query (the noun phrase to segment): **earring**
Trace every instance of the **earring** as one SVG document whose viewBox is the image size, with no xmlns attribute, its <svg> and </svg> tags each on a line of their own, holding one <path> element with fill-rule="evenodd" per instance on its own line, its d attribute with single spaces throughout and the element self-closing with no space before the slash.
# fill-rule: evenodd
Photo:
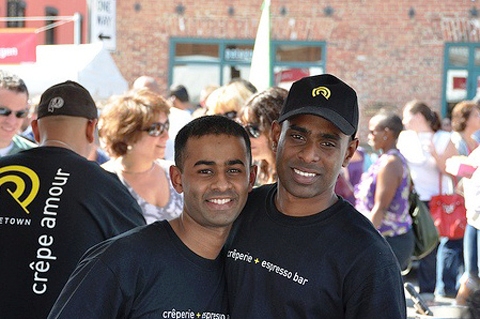
<svg viewBox="0 0 480 319">
<path fill-rule="evenodd" d="M 386 141 L 387 140 L 387 136 L 383 136 L 383 140 Z"/>
<path fill-rule="evenodd" d="M 133 146 L 132 145 L 128 145 L 127 147 L 127 151 L 131 151 L 133 148 Z"/>
<path fill-rule="evenodd" d="M 277 146 L 276 142 L 275 144 L 274 142 L 272 145 L 272 150 L 275 151 Z"/>
</svg>

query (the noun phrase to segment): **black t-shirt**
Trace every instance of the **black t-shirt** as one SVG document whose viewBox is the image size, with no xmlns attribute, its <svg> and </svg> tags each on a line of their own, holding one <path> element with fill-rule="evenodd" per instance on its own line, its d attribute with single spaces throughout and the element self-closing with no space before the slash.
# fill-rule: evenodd
<svg viewBox="0 0 480 319">
<path fill-rule="evenodd" d="M 215 260 L 202 258 L 187 248 L 177 236 L 167 221 L 159 221 L 147 226 L 137 228 L 97 245 L 88 251 L 70 278 L 50 314 L 49 319 L 95 318 L 110 319 L 124 319 L 128 318 L 145 319 L 170 318 L 206 318 L 228 319 L 225 281 L 224 274 L 224 255 L 220 254 Z"/>
<path fill-rule="evenodd" d="M 303 217 L 294 217 L 283 214 L 275 208 L 274 199 L 277 188 L 275 184 L 256 188 L 250 193 L 246 206 L 234 225 L 227 246 L 226 273 L 231 315 L 232 319 L 248 319 L 278 318 L 301 319 L 339 319 L 406 318 L 406 306 L 402 279 L 397 261 L 386 241 L 367 219 L 341 198 L 331 207 L 314 215 Z"/>
<path fill-rule="evenodd" d="M 14 319 L 45 318 L 71 273 L 87 249 L 100 242 L 138 226 L 145 224 L 140 207 L 114 174 L 108 173 L 98 165 L 67 149 L 55 147 L 38 147 L 13 155 L 0 158 L 0 318 L 5 319 Z"/>
</svg>

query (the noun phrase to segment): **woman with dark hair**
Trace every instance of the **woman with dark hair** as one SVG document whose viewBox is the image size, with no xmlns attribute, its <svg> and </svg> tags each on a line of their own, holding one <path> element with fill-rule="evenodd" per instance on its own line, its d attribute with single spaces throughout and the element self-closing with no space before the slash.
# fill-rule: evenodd
<svg viewBox="0 0 480 319">
<path fill-rule="evenodd" d="M 465 270 L 460 281 L 460 287 L 457 294 L 457 303 L 463 303 L 465 297 L 470 289 L 472 284 L 479 285 L 478 255 L 478 222 L 474 222 L 474 219 L 469 217 L 468 196 L 470 190 L 466 189 L 466 185 L 470 185 L 471 181 L 462 179 L 462 183 L 465 194 L 465 202 L 467 210 L 467 224 L 465 231 L 464 238 L 454 240 L 450 240 L 444 245 L 448 244 L 449 252 L 455 259 L 455 264 L 461 264 L 462 256 Z M 478 146 L 478 142 L 475 138 L 474 133 L 480 130 L 480 108 L 474 101 L 462 101 L 455 105 L 452 111 L 452 140 L 456 147 L 460 155 L 467 156 L 471 154 Z"/>
<path fill-rule="evenodd" d="M 143 215 L 147 223 L 152 223 L 158 220 L 170 220 L 180 215 L 183 205 L 183 196 L 175 191 L 171 183 L 169 175 L 169 168 L 172 163 L 164 160 L 166 144 L 168 139 L 169 120 L 168 122 L 169 106 L 163 97 L 147 89 L 140 89 L 131 91 L 112 100 L 106 105 L 101 114 L 99 126 L 99 135 L 112 159 L 102 165 L 106 170 L 116 173 L 142 208 Z"/>
<path fill-rule="evenodd" d="M 374 150 L 379 150 L 381 154 L 378 158 L 361 177 L 360 181 L 355 188 L 356 208 L 369 219 L 390 245 L 397 259 L 402 270 L 407 269 L 414 249 L 414 235 L 412 229 L 412 220 L 409 214 L 409 198 L 410 180 L 406 160 L 396 147 L 398 137 L 403 128 L 402 121 L 400 117 L 393 113 L 381 111 L 371 118 L 369 122 L 369 143 Z"/>
<path fill-rule="evenodd" d="M 288 91 L 279 87 L 273 87 L 261 92 L 257 93 L 250 98 L 239 112 L 237 116 L 238 121 L 244 126 L 250 136 L 253 158 L 259 168 L 257 176 L 257 185 L 272 183 L 276 181 L 275 154 L 272 149 L 272 140 L 270 134 L 271 123 L 278 118 L 282 107 L 288 93 Z"/>
<path fill-rule="evenodd" d="M 397 146 L 400 151 L 407 161 L 411 176 L 415 189 L 421 200 L 428 204 L 432 196 L 440 194 L 440 186 L 443 194 L 452 193 L 453 189 L 452 181 L 445 171 L 445 163 L 447 159 L 454 155 L 459 154 L 451 140 L 451 133 L 440 130 L 441 124 L 438 114 L 423 102 L 414 100 L 407 103 L 403 110 L 403 123 L 406 130 L 400 134 Z M 434 249 L 431 253 L 419 261 L 418 278 L 420 293 L 434 293 L 436 288 L 437 256 L 437 249 Z"/>
<path fill-rule="evenodd" d="M 456 147 L 460 155 L 468 155 L 478 146 L 478 142 L 474 139 L 473 134 L 480 129 L 480 108 L 474 101 L 463 101 L 457 104 L 456 104 L 452 111 L 452 128 L 454 132 L 452 134 L 452 140 Z"/>
</svg>

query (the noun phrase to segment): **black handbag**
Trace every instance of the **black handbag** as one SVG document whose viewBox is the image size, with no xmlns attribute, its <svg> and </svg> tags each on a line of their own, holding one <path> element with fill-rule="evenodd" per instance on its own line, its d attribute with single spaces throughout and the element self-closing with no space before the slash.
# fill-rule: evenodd
<svg viewBox="0 0 480 319">
<path fill-rule="evenodd" d="M 410 205 L 409 212 L 412 218 L 412 226 L 415 236 L 415 247 L 413 257 L 418 260 L 423 258 L 433 251 L 439 243 L 439 234 L 429 210 L 428 206 L 424 202 L 420 200 L 418 195 L 413 189 L 409 196 L 409 201 Z"/>
</svg>

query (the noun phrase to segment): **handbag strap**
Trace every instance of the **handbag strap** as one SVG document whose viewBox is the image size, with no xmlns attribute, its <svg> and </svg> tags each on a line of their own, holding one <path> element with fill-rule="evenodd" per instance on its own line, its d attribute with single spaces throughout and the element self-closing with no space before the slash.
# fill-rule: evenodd
<svg viewBox="0 0 480 319">
<path fill-rule="evenodd" d="M 445 175 L 440 172 L 439 175 L 439 195 L 443 195 L 442 190 L 442 184 L 443 186 L 442 180 L 442 176 Z M 453 189 L 453 193 L 455 193 L 455 186 L 457 185 L 458 181 L 456 176 L 450 176 L 450 177 L 452 180 L 453 186 L 452 184 Z"/>
<path fill-rule="evenodd" d="M 442 175 L 443 175 L 440 171 L 439 174 L 439 180 L 438 178 L 439 186 L 439 195 L 440 195 L 444 194 L 442 192 Z"/>
</svg>

